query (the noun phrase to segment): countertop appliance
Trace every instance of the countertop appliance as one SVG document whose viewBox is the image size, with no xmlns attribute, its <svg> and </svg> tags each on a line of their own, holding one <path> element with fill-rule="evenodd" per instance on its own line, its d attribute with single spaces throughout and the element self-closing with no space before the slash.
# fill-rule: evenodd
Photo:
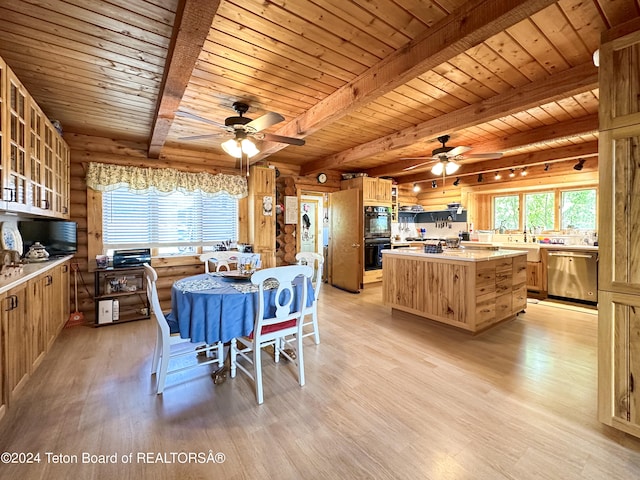
<svg viewBox="0 0 640 480">
<path fill-rule="evenodd" d="M 140 266 L 146 263 L 150 263 L 151 258 L 150 249 L 146 248 L 141 249 L 119 250 L 114 250 L 113 261 L 113 268 L 123 267 Z"/>
<path fill-rule="evenodd" d="M 553 250 L 548 250 L 548 295 L 589 302 L 597 302 L 598 252 L 585 252 Z"/>
</svg>

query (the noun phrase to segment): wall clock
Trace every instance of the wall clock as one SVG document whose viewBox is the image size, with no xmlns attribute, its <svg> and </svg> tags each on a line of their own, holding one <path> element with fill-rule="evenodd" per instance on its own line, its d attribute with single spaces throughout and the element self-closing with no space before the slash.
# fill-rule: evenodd
<svg viewBox="0 0 640 480">
<path fill-rule="evenodd" d="M 319 175 L 318 173 L 317 179 L 318 183 L 323 184 L 327 182 L 327 175 L 324 173 L 320 173 Z"/>
</svg>

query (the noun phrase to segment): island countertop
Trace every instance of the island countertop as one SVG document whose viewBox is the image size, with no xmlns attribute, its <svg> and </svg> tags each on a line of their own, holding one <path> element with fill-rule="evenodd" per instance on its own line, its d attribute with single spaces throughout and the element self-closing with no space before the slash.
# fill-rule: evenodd
<svg viewBox="0 0 640 480">
<path fill-rule="evenodd" d="M 499 323 L 513 318 L 527 307 L 527 252 L 517 250 L 481 250 L 447 249 L 442 253 L 425 253 L 420 249 L 383 250 L 383 301 L 386 306 L 475 333 L 485 330 Z"/>
<path fill-rule="evenodd" d="M 515 257 L 521 255 L 526 255 L 526 253 L 520 250 L 501 250 L 457 249 L 443 249 L 443 253 L 425 253 L 423 248 L 398 248 L 396 249 L 388 249 L 382 250 L 382 255 L 389 255 L 414 256 L 424 258 L 438 259 L 449 262 L 454 260 L 469 262 L 474 262 L 489 261 L 499 259 Z"/>
</svg>

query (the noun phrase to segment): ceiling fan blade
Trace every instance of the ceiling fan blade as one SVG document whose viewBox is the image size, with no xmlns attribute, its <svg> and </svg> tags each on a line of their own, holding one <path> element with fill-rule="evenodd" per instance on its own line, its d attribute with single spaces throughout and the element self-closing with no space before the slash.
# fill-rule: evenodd
<svg viewBox="0 0 640 480">
<path fill-rule="evenodd" d="M 409 166 L 403 169 L 403 171 L 409 171 L 420 167 L 432 163 L 431 161 L 426 161 L 428 162 L 424 162 L 417 164 Z"/>
<path fill-rule="evenodd" d="M 266 141 L 282 143 L 300 146 L 302 146 L 305 144 L 305 140 L 296 138 L 277 135 L 266 133 L 260 135 L 261 139 Z"/>
<path fill-rule="evenodd" d="M 259 132 L 272 126 L 283 121 L 284 117 L 281 115 L 274 112 L 269 112 L 264 115 L 250 122 L 245 125 L 245 129 L 249 129 L 256 132 Z"/>
<path fill-rule="evenodd" d="M 223 136 L 224 135 L 212 134 L 208 134 L 204 135 L 200 135 L 183 137 L 181 137 L 177 138 L 180 140 L 188 140 L 186 141 L 192 140 L 196 140 L 210 138 L 219 138 Z"/>
<path fill-rule="evenodd" d="M 497 159 L 502 157 L 504 153 L 498 152 L 490 152 L 492 153 L 487 153 L 471 154 L 465 155 L 466 158 L 483 159 Z"/>
<path fill-rule="evenodd" d="M 174 115 L 185 118 L 188 118 L 199 121 L 209 124 L 217 126 L 221 128 L 226 128 L 225 125 L 219 123 L 191 113 L 187 112 L 180 111 L 176 111 Z"/>
<path fill-rule="evenodd" d="M 466 146 L 459 146 L 454 148 L 448 152 L 446 154 L 447 157 L 455 157 L 459 155 L 461 155 L 468 151 L 472 149 L 472 147 Z"/>
</svg>

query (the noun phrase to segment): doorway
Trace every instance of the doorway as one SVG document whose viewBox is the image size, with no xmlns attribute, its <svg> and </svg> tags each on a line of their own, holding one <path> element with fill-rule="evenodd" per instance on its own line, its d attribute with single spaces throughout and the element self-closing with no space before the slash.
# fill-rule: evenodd
<svg viewBox="0 0 640 480">
<path fill-rule="evenodd" d="M 297 252 L 309 252 L 323 254 L 329 236 L 325 234 L 328 228 L 328 219 L 324 195 L 315 193 L 302 193 L 299 199 L 299 216 L 298 223 L 299 227 Z"/>
</svg>

